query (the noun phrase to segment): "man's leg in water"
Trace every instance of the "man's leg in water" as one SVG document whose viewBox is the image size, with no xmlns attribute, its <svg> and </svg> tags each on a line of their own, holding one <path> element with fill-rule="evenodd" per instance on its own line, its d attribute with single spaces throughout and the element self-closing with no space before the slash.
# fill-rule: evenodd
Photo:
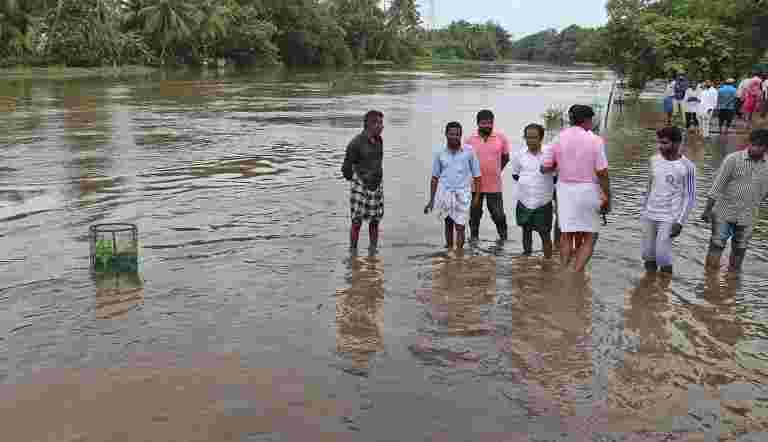
<svg viewBox="0 0 768 442">
<path fill-rule="evenodd" d="M 544 256 L 547 259 L 551 259 L 553 254 L 553 244 L 551 238 L 551 231 L 547 230 L 548 231 L 543 231 L 539 232 L 540 239 L 541 238 Z"/>
<path fill-rule="evenodd" d="M 449 249 L 453 248 L 454 240 L 454 224 L 453 220 L 449 217 L 445 217 L 445 233 L 446 247 Z"/>
<path fill-rule="evenodd" d="M 522 230 L 523 234 L 523 246 L 524 252 L 523 250 L 524 255 L 532 255 L 533 237 L 533 229 L 529 226 L 523 226 Z"/>
<path fill-rule="evenodd" d="M 575 268 L 576 272 L 583 272 L 592 256 L 594 248 L 594 234 L 591 232 L 578 232 L 580 246 L 579 245 L 576 251 L 576 257 Z"/>
<path fill-rule="evenodd" d="M 728 223 L 718 222 L 717 220 L 713 220 L 711 230 L 711 236 L 709 248 L 706 260 L 706 268 L 710 270 L 719 270 L 722 255 L 728 240 L 731 236 Z"/>
<path fill-rule="evenodd" d="M 378 247 L 379 229 L 379 220 L 373 218 L 369 223 L 369 230 L 370 248 L 374 249 Z"/>
<path fill-rule="evenodd" d="M 362 220 L 354 219 L 352 223 L 350 231 L 350 247 L 355 250 L 358 246 L 359 237 L 362 224 Z"/>
<path fill-rule="evenodd" d="M 747 252 L 748 244 L 752 234 L 752 226 L 736 226 L 734 229 L 734 235 L 732 241 L 732 253 L 731 251 L 729 270 L 730 272 L 739 273 L 742 271 L 743 263 Z"/>
<path fill-rule="evenodd" d="M 463 250 L 466 238 L 466 230 L 464 225 L 460 225 L 456 224 L 455 226 L 456 232 L 456 246 L 457 250 Z"/>
<path fill-rule="evenodd" d="M 573 253 L 574 233 L 566 232 L 562 232 L 560 240 L 560 247 L 561 263 L 563 267 L 567 267 L 569 265 L 571 257 Z"/>
</svg>

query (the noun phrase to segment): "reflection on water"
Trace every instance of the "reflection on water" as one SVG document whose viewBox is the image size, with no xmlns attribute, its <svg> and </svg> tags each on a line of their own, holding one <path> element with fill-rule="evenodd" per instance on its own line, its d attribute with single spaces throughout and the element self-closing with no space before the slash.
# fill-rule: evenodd
<svg viewBox="0 0 768 442">
<path fill-rule="evenodd" d="M 765 295 L 768 220 L 759 221 L 743 276 L 706 275 L 701 271 L 710 229 L 697 220 L 713 175 L 724 156 L 740 147 L 746 132 L 705 140 L 689 134 L 685 154 L 697 164 L 700 191 L 698 207 L 675 245 L 675 277 L 641 276 L 639 209 L 650 156 L 655 152 L 655 129 L 664 124 L 658 100 L 629 105 L 604 128 L 616 202 L 585 280 L 561 272 L 556 262 L 519 257 L 519 233 L 506 244 L 482 242 L 458 256 L 441 252 L 441 235 L 432 218 L 420 216 L 434 147 L 442 145 L 445 122 L 455 120 L 472 129 L 478 109 L 493 108 L 499 128 L 512 140 L 551 107 L 594 102 L 598 93 L 610 88 L 590 70 L 568 71 L 550 66 L 510 65 L 434 66 L 428 71 L 299 72 L 280 69 L 239 74 L 165 72 L 138 79 L 0 81 L 1 108 L 0 237 L 5 257 L 0 260 L 0 379 L 11 383 L 39 367 L 112 367 L 134 359 L 134 352 L 166 353 L 172 359 L 205 351 L 240 352 L 251 366 L 301 366 L 335 390 L 354 389 L 369 418 L 365 422 L 343 415 L 358 440 L 422 440 L 421 434 L 443 434 L 446 441 L 559 440 L 562 432 L 588 439 L 604 431 L 639 432 L 636 440 L 700 440 L 705 431 L 721 432 L 729 442 L 743 432 L 768 431 L 768 313 Z M 240 429 L 257 432 L 244 440 L 279 440 L 281 432 L 302 431 L 300 422 L 317 423 L 316 412 L 297 396 L 284 400 L 267 384 L 286 385 L 276 372 L 248 375 L 249 370 L 223 364 L 185 370 L 170 366 L 104 372 L 83 400 L 75 395 L 76 381 L 92 371 L 72 372 L 68 387 L 20 386 L 30 400 L 0 404 L 13 425 L 29 424 L 8 440 L 86 439 L 91 440 L 237 440 Z M 386 213 L 379 256 L 345 257 L 348 238 L 348 185 L 338 175 L 346 144 L 360 129 L 362 115 L 371 107 L 384 111 Z M 89 277 L 87 227 L 97 222 L 130 222 L 140 226 L 146 261 L 141 277 Z M 204 386 L 219 383 L 244 391 L 256 384 L 280 412 L 241 411 L 258 417 L 230 420 L 219 406 L 241 410 L 247 397 L 212 406 Z M 514 183 L 504 178 L 505 205 L 512 216 Z M 480 237 L 493 237 L 493 225 L 485 220 Z M 305 387 L 291 381 L 282 393 Z M 293 432 L 293 440 L 318 439 Z M 601 440 L 632 440 L 601 434 Z M 337 289 L 332 308 L 327 295 Z M 175 387 L 191 395 L 173 396 Z"/>
<path fill-rule="evenodd" d="M 350 370 L 364 375 L 369 368 L 371 359 L 374 354 L 383 350 L 384 346 L 381 329 L 382 319 L 382 309 L 384 302 L 384 276 L 381 259 L 377 256 L 361 257 L 353 256 L 350 260 L 349 267 L 350 273 L 347 279 L 349 287 L 336 290 L 336 344 L 337 352 L 351 361 Z"/>
<path fill-rule="evenodd" d="M 132 310 L 140 306 L 143 301 L 144 293 L 143 281 L 140 275 L 136 273 L 100 273 L 94 275 L 96 287 L 96 319 L 115 319 L 125 315 Z"/>
<path fill-rule="evenodd" d="M 42 370 L 22 384 L 0 386 L 4 400 L 0 401 L 0 413 L 3 417 L 3 436 L 5 440 L 22 441 L 176 441 L 193 442 L 259 440 L 290 440 L 351 441 L 350 433 L 341 428 L 340 417 L 349 412 L 349 405 L 337 400 L 329 399 L 322 392 L 322 384 L 306 378 L 299 370 L 273 370 L 249 368 L 241 364 L 238 355 L 196 354 L 190 357 L 191 363 L 177 363 L 172 355 L 146 354 L 122 368 L 72 370 L 56 369 Z"/>
</svg>

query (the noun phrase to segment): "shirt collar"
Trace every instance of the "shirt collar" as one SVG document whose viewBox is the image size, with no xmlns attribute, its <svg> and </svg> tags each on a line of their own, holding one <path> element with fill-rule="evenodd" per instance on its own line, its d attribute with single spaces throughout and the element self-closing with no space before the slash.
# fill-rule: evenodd
<svg viewBox="0 0 768 442">
<path fill-rule="evenodd" d="M 495 137 L 496 137 L 495 127 L 494 129 L 488 137 L 488 139 Z M 479 138 L 483 138 L 482 137 L 479 132 L 479 130 L 476 130 L 474 135 Z"/>
</svg>

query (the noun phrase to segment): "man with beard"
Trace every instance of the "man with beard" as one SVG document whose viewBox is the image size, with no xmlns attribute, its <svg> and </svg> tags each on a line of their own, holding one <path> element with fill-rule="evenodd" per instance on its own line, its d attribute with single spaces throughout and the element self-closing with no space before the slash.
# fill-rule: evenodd
<svg viewBox="0 0 768 442">
<path fill-rule="evenodd" d="M 657 138 L 659 154 L 651 159 L 649 170 L 648 188 L 642 210 L 643 240 L 642 256 L 647 271 L 654 272 L 660 268 L 663 273 L 672 273 L 672 241 L 679 236 L 686 221 L 696 202 L 696 169 L 692 162 L 679 153 L 682 140 L 682 131 L 676 127 L 665 127 L 657 132 Z"/>
<path fill-rule="evenodd" d="M 471 240 L 475 241 L 479 239 L 479 229 L 483 211 L 482 206 L 483 200 L 487 200 L 487 207 L 496 226 L 500 241 L 506 241 L 508 236 L 507 220 L 504 212 L 501 175 L 503 170 L 510 161 L 510 147 L 507 138 L 498 131 L 494 130 L 494 114 L 489 110 L 482 110 L 477 115 L 478 132 L 467 139 L 464 143 L 471 146 L 479 160 L 482 173 L 479 199 L 480 204 L 471 208 L 470 219 Z"/>
<path fill-rule="evenodd" d="M 706 208 L 701 217 L 703 221 L 711 223 L 712 229 L 710 245 L 706 263 L 709 269 L 719 269 L 721 256 L 730 239 L 732 251 L 730 258 L 729 272 L 740 272 L 752 234 L 753 225 L 758 213 L 759 204 L 768 196 L 768 165 L 765 160 L 768 149 L 768 129 L 756 129 L 750 133 L 750 144 L 746 150 L 741 150 L 728 155 L 724 160 L 713 183 Z"/>
<path fill-rule="evenodd" d="M 451 122 L 446 127 L 445 135 L 448 145 L 435 158 L 433 162 L 430 189 L 430 200 L 424 211 L 425 215 L 436 208 L 439 218 L 445 223 L 445 236 L 447 248 L 451 249 L 454 244 L 454 229 L 456 232 L 456 249 L 462 250 L 465 242 L 465 227 L 471 206 L 478 207 L 480 200 L 479 188 L 481 183 L 480 164 L 470 145 L 462 147 L 462 126 L 457 122 Z"/>
<path fill-rule="evenodd" d="M 353 250 L 357 248 L 360 231 L 363 221 L 369 221 L 369 232 L 370 246 L 372 250 L 377 247 L 379 234 L 379 224 L 384 214 L 383 193 L 383 141 L 381 136 L 383 129 L 383 112 L 373 110 L 366 113 L 364 120 L 364 130 L 351 141 L 347 147 L 342 169 L 342 173 L 345 179 L 351 182 L 350 206 L 351 212 L 351 220 L 350 245 Z"/>
</svg>

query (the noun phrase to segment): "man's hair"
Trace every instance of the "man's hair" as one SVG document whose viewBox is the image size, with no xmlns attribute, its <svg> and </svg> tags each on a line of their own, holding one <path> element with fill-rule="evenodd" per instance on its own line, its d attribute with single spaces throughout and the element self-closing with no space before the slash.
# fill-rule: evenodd
<svg viewBox="0 0 768 442">
<path fill-rule="evenodd" d="M 524 137 L 527 133 L 529 129 L 536 129 L 539 133 L 541 139 L 543 139 L 545 135 L 545 129 L 542 125 L 534 123 L 527 125 L 524 129 L 523 133 Z"/>
<path fill-rule="evenodd" d="M 364 128 L 367 128 L 368 123 L 374 118 L 382 118 L 382 120 L 384 116 L 382 112 L 377 110 L 371 110 L 366 113 L 364 117 Z"/>
<path fill-rule="evenodd" d="M 668 126 L 658 130 L 656 134 L 659 139 L 666 139 L 670 140 L 673 144 L 681 143 L 683 137 L 681 129 L 677 127 L 672 126 Z"/>
<path fill-rule="evenodd" d="M 768 146 L 768 129 L 756 129 L 751 132 L 749 140 L 751 144 L 758 146 Z"/>
<path fill-rule="evenodd" d="M 590 106 L 577 104 L 572 106 L 569 110 L 570 121 L 572 125 L 580 125 L 589 120 L 593 119 L 595 115 L 594 110 Z"/>
<path fill-rule="evenodd" d="M 482 110 L 478 113 L 476 118 L 478 123 L 485 120 L 489 120 L 493 121 L 495 119 L 494 115 L 492 111 L 485 109 L 487 110 Z"/>
<path fill-rule="evenodd" d="M 455 128 L 459 129 L 459 132 L 462 133 L 463 131 L 462 125 L 459 122 L 453 121 L 451 122 L 450 122 L 446 125 L 445 132 L 447 133 L 450 129 Z"/>
</svg>

